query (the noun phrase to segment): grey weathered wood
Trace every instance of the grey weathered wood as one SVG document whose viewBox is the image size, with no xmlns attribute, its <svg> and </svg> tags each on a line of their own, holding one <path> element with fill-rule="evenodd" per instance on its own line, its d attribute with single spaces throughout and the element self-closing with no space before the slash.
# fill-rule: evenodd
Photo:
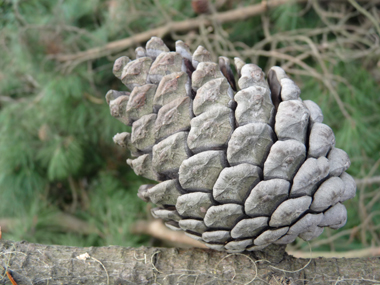
<svg viewBox="0 0 380 285">
<path fill-rule="evenodd" d="M 329 258 L 297 259 L 284 253 L 284 246 L 275 246 L 267 247 L 265 252 L 255 252 L 232 256 L 225 252 L 219 252 L 208 249 L 186 249 L 143 247 L 136 248 L 116 246 L 100 247 L 76 247 L 34 244 L 26 242 L 16 242 L 0 240 L 0 261 L 11 273 L 18 284 L 42 284 L 46 285 L 71 284 L 97 285 L 116 284 L 133 284 L 146 285 L 155 283 L 164 285 L 179 284 L 229 284 L 233 285 L 250 283 L 260 285 L 282 282 L 291 282 L 295 285 L 300 285 L 306 283 L 331 285 L 344 282 L 351 284 L 376 284 L 380 278 L 380 262 L 379 257 L 347 259 Z M 87 252 L 89 256 L 85 261 L 76 258 Z M 4 276 L 4 269 L 1 269 L 0 275 Z"/>
</svg>

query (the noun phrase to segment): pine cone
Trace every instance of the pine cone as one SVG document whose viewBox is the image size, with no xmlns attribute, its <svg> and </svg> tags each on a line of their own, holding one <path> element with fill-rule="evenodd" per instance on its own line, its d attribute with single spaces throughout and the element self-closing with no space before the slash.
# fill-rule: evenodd
<svg viewBox="0 0 380 285">
<path fill-rule="evenodd" d="M 271 67 L 266 80 L 261 68 L 254 64 L 245 64 L 241 59 L 235 58 L 235 63 L 239 76 L 238 85 L 241 89 L 235 95 L 236 83 L 227 57 L 220 57 L 219 66 L 210 60 L 210 53 L 200 46 L 193 55 L 182 41 L 176 42 L 176 52 L 170 52 L 161 39 L 153 37 L 146 45 L 146 49 L 138 48 L 136 61 L 123 56 L 115 61 L 113 72 L 132 92 L 128 93 L 111 90 L 105 95 L 112 115 L 124 123 L 132 126 L 132 133 L 117 134 L 113 139 L 117 144 L 128 147 L 135 158 L 126 160 L 136 174 L 160 182 L 156 185 L 142 185 L 138 192 L 138 196 L 157 205 L 152 211 L 152 216 L 165 220 L 168 228 L 181 231 L 215 250 L 236 252 L 260 250 L 271 244 L 289 244 L 299 237 L 307 241 L 320 235 L 325 227 L 337 229 L 346 224 L 347 212 L 342 202 L 355 196 L 356 186 L 353 178 L 345 172 L 350 164 L 348 156 L 343 150 L 334 147 L 335 139 L 332 129 L 323 123 L 323 115 L 317 104 L 309 100 L 301 101 L 299 88 L 280 67 Z"/>
</svg>

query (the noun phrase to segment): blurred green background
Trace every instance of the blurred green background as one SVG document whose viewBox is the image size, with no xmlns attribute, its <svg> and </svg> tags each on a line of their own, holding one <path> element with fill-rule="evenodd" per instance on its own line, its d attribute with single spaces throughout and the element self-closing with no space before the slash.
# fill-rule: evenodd
<svg viewBox="0 0 380 285">
<path fill-rule="evenodd" d="M 113 135 L 130 129 L 110 116 L 104 96 L 109 89 L 127 90 L 112 74 L 113 61 L 122 54 L 134 58 L 134 49 L 146 42 L 140 42 L 117 49 L 103 49 L 103 53 L 86 58 L 86 51 L 172 23 L 197 18 L 212 18 L 212 15 L 198 15 L 192 8 L 191 1 L 159 0 L 130 1 L 126 0 L 56 0 L 0 0 L 0 223 L 3 239 L 18 240 L 48 244 L 87 246 L 115 245 L 132 246 L 161 244 L 146 235 L 131 234 L 130 228 L 136 221 L 149 219 L 149 205 L 137 198 L 138 185 L 149 182 L 136 176 L 126 164 L 128 151 L 114 145 L 112 139 Z M 358 190 L 355 198 L 344 203 L 348 210 L 348 224 L 338 231 L 325 230 L 320 238 L 310 243 L 314 250 L 333 250 L 342 251 L 380 245 L 380 46 L 380 3 L 376 1 L 306 1 L 295 4 L 291 2 L 271 8 L 271 1 L 229 0 L 209 1 L 212 12 L 220 13 L 247 6 L 268 4 L 267 8 L 255 16 L 221 24 L 214 20 L 210 24 L 178 33 L 169 30 L 160 35 L 172 50 L 177 39 L 185 41 L 193 51 L 199 44 L 204 46 L 215 56 L 241 57 L 244 61 L 257 63 L 266 71 L 273 65 L 281 65 L 302 89 L 302 99 L 312 99 L 321 106 L 325 117 L 324 122 L 332 127 L 336 136 L 336 146 L 345 150 L 350 156 L 352 164 L 348 172 L 358 180 Z M 290 248 L 308 250 L 308 244 L 298 239 Z"/>
</svg>

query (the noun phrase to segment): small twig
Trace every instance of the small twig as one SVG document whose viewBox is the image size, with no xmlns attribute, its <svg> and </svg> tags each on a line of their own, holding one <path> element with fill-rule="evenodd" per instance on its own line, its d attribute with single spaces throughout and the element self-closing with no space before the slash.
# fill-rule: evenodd
<svg viewBox="0 0 380 285">
<path fill-rule="evenodd" d="M 99 58 L 115 52 L 118 52 L 132 46 L 148 40 L 153 36 L 159 35 L 162 37 L 170 32 L 184 32 L 190 30 L 199 28 L 202 25 L 208 26 L 212 24 L 212 20 L 222 23 L 230 22 L 239 20 L 243 20 L 250 17 L 258 15 L 266 11 L 267 7 L 261 4 L 257 4 L 246 7 L 237 8 L 237 9 L 212 15 L 208 18 L 203 17 L 202 15 L 198 17 L 179 22 L 170 22 L 163 26 L 120 40 L 114 41 L 100 47 L 93 48 L 73 54 L 58 54 L 49 56 L 50 59 L 55 59 L 61 62 L 69 62 L 75 65 L 79 64 L 85 61 Z M 274 8 L 289 2 L 288 0 L 272 0 L 269 7 Z M 305 2 L 307 0 L 295 0 L 291 2 Z"/>
<path fill-rule="evenodd" d="M 372 22 L 376 29 L 379 35 L 380 35 L 380 26 L 378 21 L 366 10 L 362 7 L 354 0 L 348 0 L 358 11 L 364 15 Z"/>
<path fill-rule="evenodd" d="M 317 240 L 311 243 L 311 247 L 314 248 L 323 245 L 328 244 L 332 241 L 334 241 L 341 237 L 351 234 L 354 229 L 356 231 L 362 228 L 362 224 L 352 229 L 350 229 L 344 230 L 335 234 L 328 238 L 321 240 Z"/>
<path fill-rule="evenodd" d="M 380 183 L 380 176 L 375 176 L 373 177 L 366 178 L 360 179 L 355 179 L 356 184 L 358 187 L 363 185 L 367 185 L 378 184 Z"/>
<path fill-rule="evenodd" d="M 366 205 L 367 210 L 371 210 L 372 208 L 377 202 L 380 198 L 380 188 L 377 189 L 371 193 L 372 195 L 371 199 Z"/>
<path fill-rule="evenodd" d="M 86 252 L 86 253 L 80 255 L 76 257 L 78 260 L 82 260 L 85 261 L 87 259 L 91 259 L 97 262 L 101 265 L 105 272 L 107 277 L 107 285 L 109 285 L 109 275 L 107 270 L 103 264 L 102 262 L 101 262 L 97 259 L 91 256 Z"/>
<path fill-rule="evenodd" d="M 11 103 L 15 102 L 19 102 L 21 100 L 16 100 L 8 96 L 1 96 L 0 94 L 0 102 L 13 102 Z"/>
<path fill-rule="evenodd" d="M 84 235 L 94 234 L 102 236 L 102 234 L 95 226 L 90 224 L 85 221 L 78 218 L 73 215 L 61 212 L 58 212 L 50 217 L 49 220 L 53 224 L 59 227 L 64 231 L 71 232 Z M 0 225 L 2 228 L 3 232 L 8 232 L 13 230 L 19 226 L 20 220 L 16 218 L 0 218 Z"/>
<path fill-rule="evenodd" d="M 164 273 L 158 270 L 153 262 L 154 256 L 160 253 L 162 251 L 157 251 L 153 253 L 151 257 L 151 262 L 152 268 L 158 272 L 159 273 L 163 274 Z"/>
<path fill-rule="evenodd" d="M 178 232 L 170 230 L 165 226 L 161 220 L 154 220 L 150 222 L 146 221 L 139 221 L 133 225 L 132 224 L 131 232 L 137 234 L 147 234 L 159 239 L 172 242 L 178 243 L 189 246 L 203 248 L 207 248 L 204 244 L 191 238 L 187 236 L 182 232 Z"/>
</svg>

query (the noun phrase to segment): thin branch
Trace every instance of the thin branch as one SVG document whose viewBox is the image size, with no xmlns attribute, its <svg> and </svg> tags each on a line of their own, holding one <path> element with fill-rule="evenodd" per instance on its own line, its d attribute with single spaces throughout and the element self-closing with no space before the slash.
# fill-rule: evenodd
<svg viewBox="0 0 380 285">
<path fill-rule="evenodd" d="M 380 36 L 380 27 L 378 21 L 366 10 L 362 7 L 354 0 L 348 0 L 352 5 L 353 6 L 361 13 L 367 17 L 373 24 L 375 26 L 378 33 Z"/>
<path fill-rule="evenodd" d="M 170 22 L 163 26 L 135 35 L 131 37 L 109 43 L 101 47 L 91 48 L 91 49 L 73 54 L 57 54 L 50 57 L 62 62 L 74 61 L 78 64 L 84 61 L 91 60 L 107 55 L 114 52 L 118 52 L 129 47 L 148 40 L 153 36 L 163 36 L 170 32 L 184 32 L 192 29 L 196 29 L 204 25 L 210 25 L 212 21 L 211 22 L 210 18 L 221 23 L 222 23 L 245 19 L 262 13 L 268 8 L 264 5 L 258 4 L 212 15 L 209 19 L 203 16 L 179 22 Z M 276 0 L 271 3 L 271 7 L 276 7 L 288 2 L 287 0 Z M 296 2 L 304 2 L 300 0 Z"/>
<path fill-rule="evenodd" d="M 135 234 L 147 234 L 154 237 L 162 240 L 184 245 L 201 248 L 207 248 L 204 244 L 191 238 L 187 236 L 182 232 L 177 231 L 173 231 L 169 229 L 163 224 L 162 220 L 154 220 L 150 222 L 148 221 L 139 221 L 131 226 L 131 232 Z"/>
<path fill-rule="evenodd" d="M 48 218 L 50 219 L 52 225 L 53 224 L 65 231 L 80 234 L 86 235 L 93 234 L 102 235 L 100 231 L 94 226 L 70 214 L 65 213 L 61 212 Z M 19 219 L 13 218 L 0 218 L 0 227 L 3 232 L 8 232 L 13 230 L 23 222 Z"/>
<path fill-rule="evenodd" d="M 380 176 L 375 176 L 373 177 L 361 179 L 355 179 L 356 184 L 358 187 L 361 186 L 365 185 L 380 184 Z"/>
<path fill-rule="evenodd" d="M 202 25 L 206 26 L 211 25 L 213 21 L 224 23 L 244 20 L 248 18 L 262 14 L 268 10 L 285 4 L 296 3 L 303 3 L 308 1 L 306 0 L 272 0 L 268 5 L 263 2 L 257 4 L 211 15 L 209 17 L 205 17 L 202 15 L 196 18 L 186 20 L 178 22 L 170 22 L 163 26 L 123 39 L 111 42 L 103 46 L 89 49 L 84 51 L 73 54 L 59 54 L 50 56 L 51 59 L 55 59 L 61 62 L 74 62 L 78 64 L 85 61 L 96 59 L 103 56 L 109 55 L 110 53 L 119 52 L 131 46 L 137 45 L 148 40 L 153 36 L 158 36 L 162 37 L 171 32 L 185 32 L 194 29 L 199 29 Z M 364 2 L 368 2 L 370 0 L 363 0 Z M 334 0 L 338 2 L 340 0 Z"/>
<path fill-rule="evenodd" d="M 161 220 L 153 220 L 149 222 L 147 221 L 140 221 L 135 224 L 132 228 L 132 232 L 140 234 L 147 234 L 162 240 L 165 241 L 174 242 L 178 243 L 182 245 L 189 246 L 201 247 L 205 248 L 204 244 L 198 242 L 188 237 L 182 232 L 173 231 L 169 229 L 165 226 Z M 363 249 L 343 252 L 314 252 L 295 250 L 287 250 L 288 254 L 298 258 L 316 258 L 320 257 L 331 258 L 358 258 L 374 256 L 380 256 L 380 247 L 376 248 L 372 247 Z"/>
</svg>

